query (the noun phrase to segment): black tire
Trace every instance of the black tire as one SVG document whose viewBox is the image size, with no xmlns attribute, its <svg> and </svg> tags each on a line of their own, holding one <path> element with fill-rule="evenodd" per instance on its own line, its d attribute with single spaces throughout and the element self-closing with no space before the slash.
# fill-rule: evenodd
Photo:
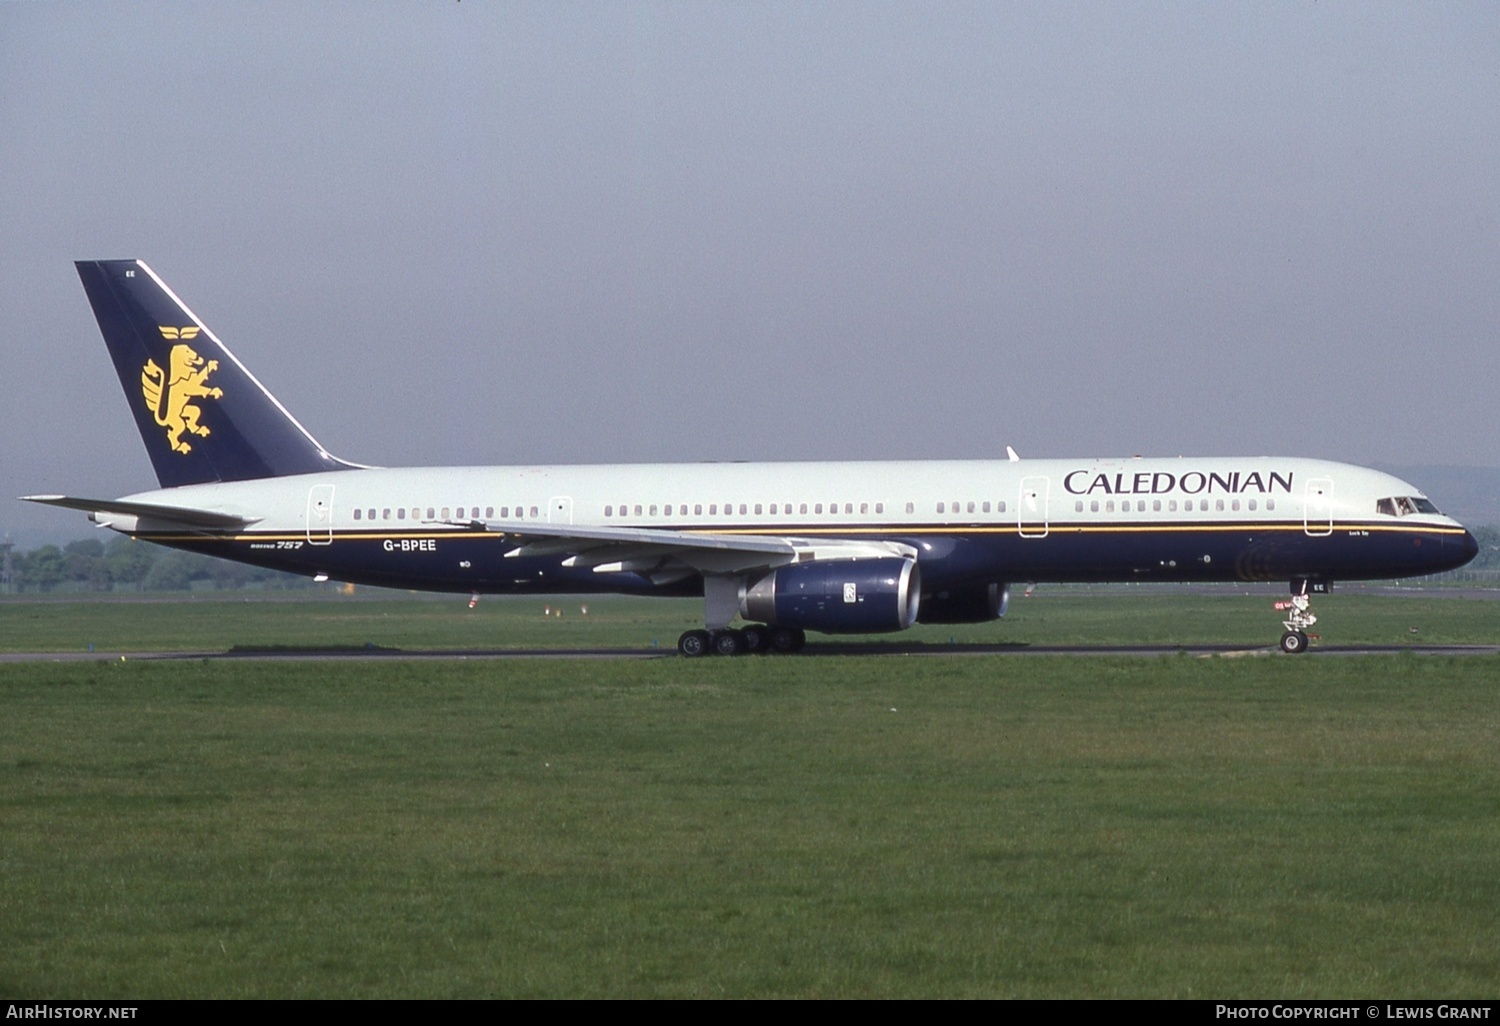
<svg viewBox="0 0 1500 1026">
<path fill-rule="evenodd" d="M 802 645 L 798 642 L 805 641 L 805 637 L 800 630 L 787 627 L 778 626 L 770 629 L 769 644 L 770 651 L 780 654 L 786 654 L 793 653 L 799 650 Z"/>
<path fill-rule="evenodd" d="M 715 655 L 726 656 L 735 656 L 743 653 L 745 646 L 743 637 L 739 631 L 731 630 L 724 630 L 714 633 L 712 640 L 712 650 Z"/>
<path fill-rule="evenodd" d="M 763 625 L 753 624 L 747 626 L 740 631 L 744 646 L 743 651 L 752 654 L 762 653 L 768 651 L 770 640 L 770 629 Z"/>
<path fill-rule="evenodd" d="M 711 639 L 709 633 L 705 630 L 690 630 L 680 636 L 677 647 L 680 655 L 690 658 L 696 658 L 706 655 L 711 651 L 710 644 Z"/>
<path fill-rule="evenodd" d="M 1306 634 L 1300 631 L 1286 631 L 1280 641 L 1280 647 L 1286 654 L 1300 654 L 1306 651 L 1308 647 L 1308 639 Z"/>
</svg>

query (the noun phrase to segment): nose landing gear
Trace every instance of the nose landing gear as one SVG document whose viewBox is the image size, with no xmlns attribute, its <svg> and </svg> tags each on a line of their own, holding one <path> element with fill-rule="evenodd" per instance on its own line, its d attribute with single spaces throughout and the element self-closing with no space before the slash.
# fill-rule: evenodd
<svg viewBox="0 0 1500 1026">
<path fill-rule="evenodd" d="M 1275 609 L 1286 612 L 1286 618 L 1283 622 L 1285 632 L 1280 639 L 1279 646 L 1284 653 L 1299 654 L 1306 651 L 1310 643 L 1308 631 L 1317 621 L 1317 617 L 1310 611 L 1310 593 L 1326 592 L 1329 585 L 1325 582 L 1311 582 L 1304 579 L 1292 581 L 1291 599 L 1275 603 Z"/>
</svg>

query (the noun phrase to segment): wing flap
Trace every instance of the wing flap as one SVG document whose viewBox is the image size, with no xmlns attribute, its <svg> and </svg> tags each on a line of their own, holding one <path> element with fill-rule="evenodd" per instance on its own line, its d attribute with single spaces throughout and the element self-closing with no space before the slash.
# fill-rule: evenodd
<svg viewBox="0 0 1500 1026">
<path fill-rule="evenodd" d="M 728 574 L 758 571 L 792 563 L 824 559 L 847 559 L 899 555 L 915 558 L 915 549 L 898 542 L 793 537 L 756 534 L 734 534 L 704 530 L 581 526 L 524 521 L 474 521 L 448 521 L 444 523 L 504 534 L 520 543 L 505 554 L 508 558 L 567 555 L 564 566 L 593 568 L 596 573 L 647 572 L 654 577 L 668 575 L 674 580 L 691 573 Z"/>
</svg>

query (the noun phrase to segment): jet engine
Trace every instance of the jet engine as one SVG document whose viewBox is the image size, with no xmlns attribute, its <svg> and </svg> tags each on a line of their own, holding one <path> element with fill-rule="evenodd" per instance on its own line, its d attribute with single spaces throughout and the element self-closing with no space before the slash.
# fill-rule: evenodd
<svg viewBox="0 0 1500 1026">
<path fill-rule="evenodd" d="M 933 624 L 962 624 L 987 622 L 1003 617 L 1008 607 L 1010 584 L 990 583 L 945 589 L 926 594 L 921 600 L 919 622 Z"/>
<path fill-rule="evenodd" d="M 740 612 L 748 620 L 833 634 L 874 633 L 904 630 L 917 620 L 921 601 L 920 572 L 914 559 L 894 557 L 815 561 L 781 567 L 750 584 L 741 595 Z"/>
</svg>

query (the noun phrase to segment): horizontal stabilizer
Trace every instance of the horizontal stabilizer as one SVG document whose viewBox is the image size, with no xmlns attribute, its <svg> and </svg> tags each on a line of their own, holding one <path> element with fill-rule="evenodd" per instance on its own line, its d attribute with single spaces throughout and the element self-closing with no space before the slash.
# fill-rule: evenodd
<svg viewBox="0 0 1500 1026">
<path fill-rule="evenodd" d="M 34 502 L 93 513 L 127 516 L 163 521 L 196 529 L 238 529 L 257 522 L 262 518 L 238 515 L 215 511 L 118 500 L 102 500 L 53 495 L 22 496 L 25 501 Z"/>
</svg>

